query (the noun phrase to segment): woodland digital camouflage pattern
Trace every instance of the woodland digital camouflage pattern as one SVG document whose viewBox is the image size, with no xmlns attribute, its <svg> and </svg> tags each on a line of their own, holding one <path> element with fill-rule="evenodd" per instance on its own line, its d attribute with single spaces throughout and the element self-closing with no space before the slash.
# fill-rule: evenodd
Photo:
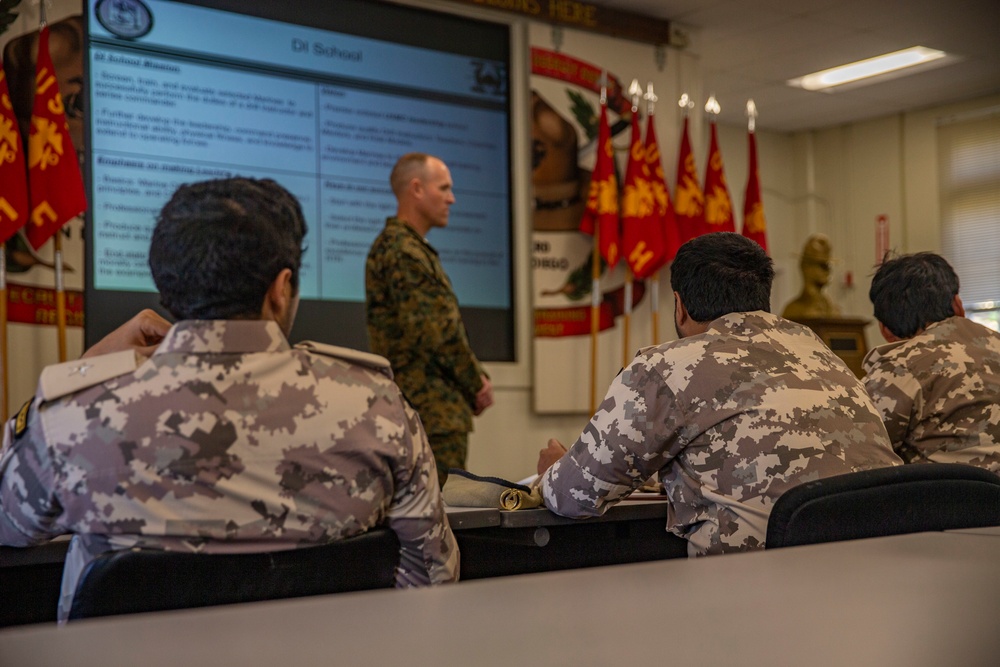
<svg viewBox="0 0 1000 667">
<path fill-rule="evenodd" d="M 599 515 L 658 472 L 670 502 L 666 529 L 689 540 L 688 551 L 691 556 L 763 548 L 768 517 L 775 500 L 789 488 L 813 480 L 854 471 L 901 464 L 890 448 L 884 426 L 858 379 L 809 329 L 765 312 L 732 313 L 712 322 L 706 333 L 642 350 L 612 383 L 596 414 L 567 454 L 541 478 L 545 505 L 558 514 L 574 517 Z"/>
<path fill-rule="evenodd" d="M 14 419 L 7 423 L 0 474 L 0 545 L 27 546 L 64 533 L 75 533 L 64 574 L 60 616 L 66 618 L 77 579 L 85 564 L 101 551 L 137 545 L 200 552 L 250 552 L 314 545 L 355 535 L 385 521 L 397 534 L 402 548 L 396 583 L 400 587 L 454 581 L 458 574 L 458 548 L 444 514 L 432 458 L 416 414 L 403 400 L 384 359 L 350 350 L 306 343 L 291 349 L 276 323 L 268 321 L 183 321 L 174 326 L 152 357 L 136 368 L 131 352 L 47 367 L 23 430 Z M 100 378 L 103 364 L 130 354 L 134 371 L 121 373 L 74 393 L 59 395 L 82 374 Z"/>
<path fill-rule="evenodd" d="M 1000 334 L 963 317 L 952 317 L 933 324 L 909 339 L 883 345 L 870 351 L 863 363 L 866 374 L 864 384 L 885 422 L 893 447 L 906 462 L 944 462 L 976 465 L 1000 474 Z"/>
<path fill-rule="evenodd" d="M 436 456 L 462 464 L 453 466 L 464 468 L 467 447 L 453 444 L 450 450 L 460 446 L 461 452 L 439 451 L 437 435 L 466 433 L 472 430 L 472 417 L 477 393 L 482 387 L 483 370 L 471 348 L 451 284 L 440 263 L 437 252 L 417 233 L 399 218 L 389 218 L 383 231 L 371 247 L 366 264 L 366 302 L 368 333 L 372 351 L 389 359 L 398 385 L 419 414 Z"/>
</svg>

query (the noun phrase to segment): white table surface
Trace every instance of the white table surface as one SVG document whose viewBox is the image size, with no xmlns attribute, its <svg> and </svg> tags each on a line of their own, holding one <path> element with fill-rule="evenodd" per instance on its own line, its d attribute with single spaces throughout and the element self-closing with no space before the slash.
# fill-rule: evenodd
<svg viewBox="0 0 1000 667">
<path fill-rule="evenodd" d="M 0 631 L 0 665 L 61 666 L 288 665 L 472 665 L 476 667 L 525 665 L 776 665 L 971 666 L 1000 664 L 1000 540 L 959 533 L 924 533 L 688 560 L 675 560 L 481 580 L 449 586 L 401 591 L 387 590 L 77 622 L 64 627 L 41 626 Z"/>
<path fill-rule="evenodd" d="M 946 532 L 975 535 L 1000 537 L 1000 526 L 992 526 L 990 527 L 968 528 L 951 530 Z"/>
</svg>

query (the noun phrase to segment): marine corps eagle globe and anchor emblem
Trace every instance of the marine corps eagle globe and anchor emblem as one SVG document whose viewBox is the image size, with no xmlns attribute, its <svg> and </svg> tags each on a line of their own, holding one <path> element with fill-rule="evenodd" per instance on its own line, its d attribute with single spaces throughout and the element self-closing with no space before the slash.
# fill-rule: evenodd
<svg viewBox="0 0 1000 667">
<path fill-rule="evenodd" d="M 152 14 L 147 6 L 139 0 L 100 0 L 95 7 L 95 13 L 98 20 L 105 29 L 118 37 L 126 39 L 134 39 L 142 37 L 149 33 L 152 28 L 153 22 Z"/>
</svg>

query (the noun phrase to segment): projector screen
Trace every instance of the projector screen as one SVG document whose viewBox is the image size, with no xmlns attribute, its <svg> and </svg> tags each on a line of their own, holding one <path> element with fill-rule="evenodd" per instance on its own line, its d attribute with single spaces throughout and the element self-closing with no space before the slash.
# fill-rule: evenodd
<svg viewBox="0 0 1000 667">
<path fill-rule="evenodd" d="M 275 179 L 300 199 L 309 227 L 300 279 L 301 306 L 291 337 L 367 349 L 364 307 L 364 264 L 369 246 L 397 205 L 387 182 L 397 157 L 412 150 L 439 155 L 450 167 L 457 197 L 447 226 L 428 235 L 453 283 L 473 347 L 482 361 L 515 361 L 511 200 L 509 71 L 510 39 L 508 26 L 407 7 L 360 0 L 273 2 L 122 0 L 88 0 L 85 175 L 89 192 L 86 236 L 85 339 L 89 346 L 143 307 L 160 307 L 147 263 L 148 247 L 157 212 L 179 184 L 234 175 Z"/>
</svg>

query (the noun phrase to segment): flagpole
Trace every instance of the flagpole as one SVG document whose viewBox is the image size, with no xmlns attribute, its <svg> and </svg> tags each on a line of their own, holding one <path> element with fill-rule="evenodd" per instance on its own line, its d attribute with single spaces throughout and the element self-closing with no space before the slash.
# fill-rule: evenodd
<svg viewBox="0 0 1000 667">
<path fill-rule="evenodd" d="M 676 211 L 679 215 L 678 223 L 682 243 L 694 238 L 702 233 L 704 210 L 704 196 L 698 178 L 695 158 L 690 144 L 689 127 L 690 113 L 695 104 L 692 98 L 684 91 L 678 101 L 678 105 L 681 109 L 682 125 L 675 190 Z"/>
<path fill-rule="evenodd" d="M 652 344 L 657 345 L 661 342 L 659 335 L 659 293 L 661 268 L 654 273 L 649 279 L 650 291 L 651 320 L 652 330 Z M 643 96 L 646 101 L 646 110 L 648 122 L 652 122 L 655 104 L 657 97 L 653 91 L 653 86 L 652 82 L 647 82 L 647 91 Z"/>
<path fill-rule="evenodd" d="M 54 239 L 54 256 L 56 299 L 57 331 L 58 361 L 62 362 L 66 361 L 66 334 L 65 311 L 65 296 L 63 284 L 63 270 L 61 236 L 57 230 Z M 39 33 L 47 26 L 47 18 L 44 0 L 39 5 L 40 14 Z"/>
<path fill-rule="evenodd" d="M 629 353 L 630 345 L 629 341 L 630 337 L 630 323 L 632 308 L 634 278 L 631 270 L 626 267 L 626 280 L 624 288 L 624 295 L 625 303 L 623 315 L 623 346 L 622 367 L 628 366 L 630 360 Z"/>
<path fill-rule="evenodd" d="M 54 238 L 54 255 L 56 298 L 57 330 L 58 358 L 60 363 L 66 361 L 67 356 L 66 347 L 66 324 L 65 299 L 62 254 L 61 234 L 57 231 Z M 40 15 L 39 32 L 47 26 L 47 18 L 44 0 L 39 3 Z"/>
<path fill-rule="evenodd" d="M 11 106 L 0 104 L 0 127 L 8 126 L 10 134 L 5 137 L 6 155 L 0 161 L 0 244 L 0 393 L 0 416 L 5 423 L 9 416 L 9 367 L 10 361 L 8 337 L 9 306 L 7 280 L 7 243 L 28 220 L 30 208 L 24 149 L 25 145 L 20 136 L 17 119 Z M 9 87 L 0 61 L 0 98 L 5 101 L 9 100 Z"/>
<path fill-rule="evenodd" d="M 597 349 L 599 326 L 600 289 L 600 280 L 599 225 L 595 225 L 593 242 L 592 257 L 591 317 L 590 364 L 591 371 L 590 376 L 590 415 L 596 414 L 596 387 L 597 365 L 598 358 Z"/>
<path fill-rule="evenodd" d="M 761 197 L 755 133 L 756 121 L 758 113 L 754 99 L 747 99 L 746 108 L 746 113 L 748 120 L 748 149 L 749 159 L 747 183 L 744 195 L 742 235 L 757 242 L 765 252 L 768 252 L 766 233 L 766 221 Z"/>
<path fill-rule="evenodd" d="M 8 407 L 9 386 L 8 379 L 8 365 L 9 361 L 8 352 L 8 316 L 7 309 L 8 305 L 7 288 L 6 243 L 0 243 L 0 363 L 2 363 L 2 407 L 0 407 L 0 416 L 5 424 L 9 416 Z"/>
<path fill-rule="evenodd" d="M 631 316 L 633 308 L 633 290 L 634 276 L 630 265 L 626 261 L 626 277 L 624 289 L 623 332 L 622 364 L 623 368 L 629 364 L 630 358 L 630 332 Z M 633 115 L 638 114 L 638 100 L 641 94 L 641 87 L 637 79 L 633 79 L 628 91 L 632 101 L 631 110 Z M 630 144 L 630 153 L 632 148 Z"/>
<path fill-rule="evenodd" d="M 595 223 L 594 228 L 592 252 L 591 321 L 591 351 L 590 396 L 590 415 L 596 414 L 598 346 L 600 296 L 600 224 Z M 607 103 L 607 71 L 603 69 L 601 75 L 600 104 L 603 109 Z M 603 150 L 603 146 L 598 145 L 597 151 Z"/>
<path fill-rule="evenodd" d="M 66 361 L 66 295 L 63 289 L 62 256 L 62 240 L 58 231 L 54 240 L 55 245 L 54 249 L 56 277 L 56 331 L 60 362 Z M 38 32 L 41 33 L 49 23 L 45 13 L 45 4 L 44 0 L 38 4 Z M 41 47 L 41 40 L 38 45 Z"/>
<path fill-rule="evenodd" d="M 58 357 L 60 362 L 66 361 L 66 303 L 62 243 L 60 228 L 71 219 L 85 210 L 87 205 L 75 149 L 72 143 L 51 58 L 45 6 L 44 1 L 40 6 L 38 54 L 36 62 L 35 91 L 32 113 L 32 134 L 29 140 L 29 183 L 31 212 L 29 217 L 35 224 L 28 226 L 27 240 L 36 250 L 54 235 L 54 256 Z M 62 150 L 50 150 L 51 135 L 62 142 Z"/>
<path fill-rule="evenodd" d="M 54 257 L 56 288 L 56 310 L 57 320 L 58 354 L 59 362 L 67 361 L 66 338 L 66 312 L 61 235 L 61 231 L 57 231 L 54 240 Z"/>
<path fill-rule="evenodd" d="M 725 176 L 721 148 L 718 141 L 717 122 L 721 109 L 717 99 L 713 93 L 705 104 L 705 113 L 710 117 L 710 137 L 709 154 L 703 190 L 705 199 L 705 232 L 727 231 L 735 233 L 735 217 L 731 197 Z"/>
</svg>

